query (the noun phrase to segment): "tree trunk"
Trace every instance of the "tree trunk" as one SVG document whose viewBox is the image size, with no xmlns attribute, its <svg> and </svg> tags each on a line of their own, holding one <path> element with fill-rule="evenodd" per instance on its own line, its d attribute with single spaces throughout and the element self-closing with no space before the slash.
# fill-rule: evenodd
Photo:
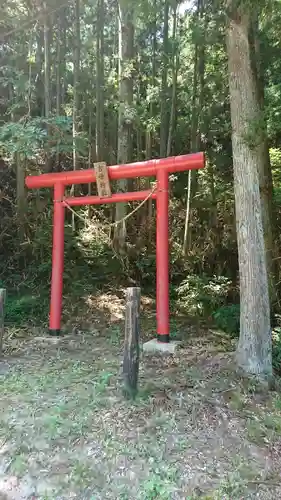
<svg viewBox="0 0 281 500">
<path fill-rule="evenodd" d="M 154 16 L 152 36 L 152 64 L 151 85 L 153 89 L 153 98 L 151 98 L 149 108 L 149 125 L 146 131 L 146 159 L 152 159 L 153 140 L 155 132 L 152 128 L 152 124 L 154 113 L 155 108 L 154 97 L 154 90 L 156 86 L 156 82 L 157 64 L 156 60 L 157 44 L 157 18 L 156 14 L 157 4 L 155 0 L 154 5 Z M 148 249 L 150 249 L 152 245 L 152 229 L 153 207 L 153 200 L 150 198 L 144 208 L 147 212 L 147 245 Z M 146 188 L 149 189 L 150 187 L 150 180 L 148 177 L 145 182 L 146 182 Z"/>
<path fill-rule="evenodd" d="M 19 233 L 20 241 L 23 241 L 25 236 L 24 225 L 26 210 L 26 193 L 25 188 L 26 166 L 26 159 L 24 155 L 20 153 L 15 153 L 16 169 L 16 193 L 17 209 L 17 213 L 19 225 Z"/>
<path fill-rule="evenodd" d="M 251 67 L 251 57 L 249 41 L 250 13 L 245 6 L 238 10 L 231 5 L 231 16 L 228 20 L 226 38 L 228 59 L 232 130 L 235 199 L 240 281 L 240 335 L 237 350 L 237 357 L 238 365 L 247 372 L 262 378 L 272 375 L 272 367 L 270 313 L 265 248 L 264 243 L 259 186 L 259 173 L 260 151 L 259 147 L 253 147 L 248 138 L 251 124 L 255 123 L 259 116 L 259 106 L 255 90 L 255 83 Z"/>
<path fill-rule="evenodd" d="M 168 99 L 168 89 L 167 78 L 168 74 L 169 42 L 169 35 L 168 31 L 169 25 L 169 0 L 165 0 L 164 7 L 164 15 L 163 38 L 162 63 L 162 72 L 161 95 L 160 128 L 160 156 L 161 158 L 166 156 L 167 143 L 168 133 L 168 115 L 167 111 Z"/>
<path fill-rule="evenodd" d="M 4 323 L 5 317 L 5 309 L 6 293 L 6 289 L 2 289 L 1 287 L 0 292 L 0 359 L 2 358 L 3 354 L 3 348 L 5 329 Z"/>
<path fill-rule="evenodd" d="M 45 113 L 45 117 L 48 119 L 50 116 L 51 107 L 50 90 L 50 23 L 49 17 L 47 13 L 47 6 L 44 2 L 44 8 L 45 12 L 44 17 L 44 95 Z"/>
<path fill-rule="evenodd" d="M 60 58 L 61 68 L 60 72 L 61 78 L 61 109 L 63 110 L 65 102 L 66 93 L 67 85 L 67 80 L 64 76 L 66 73 L 66 69 L 67 37 L 67 21 L 69 14 L 69 7 L 65 6 L 62 10 L 61 15 L 61 50 L 60 48 L 61 54 Z"/>
<path fill-rule="evenodd" d="M 190 147 L 190 152 L 196 152 L 200 149 L 201 125 L 201 117 L 204 98 L 205 63 L 205 54 L 206 34 L 208 19 L 205 10 L 204 0 L 198 0 L 197 5 L 197 25 L 199 28 L 200 36 L 200 40 L 195 42 L 194 65 L 193 87 L 192 102 L 191 136 Z M 197 192 L 198 178 L 198 171 L 194 169 L 191 173 L 191 198 L 193 198 Z M 204 19 L 204 27 L 202 24 Z"/>
<path fill-rule="evenodd" d="M 73 170 L 77 170 L 79 165 L 78 166 L 79 157 L 77 147 L 77 138 L 79 130 L 79 94 L 78 89 L 80 73 L 80 0 L 75 0 L 75 8 L 74 31 L 74 48 L 73 71 L 73 115 L 72 132 L 72 150 L 73 166 Z M 75 216 L 72 211 L 72 230 L 75 231 Z M 71 197 L 75 195 L 75 185 L 72 185 L 70 193 L 71 193 Z"/>
<path fill-rule="evenodd" d="M 24 155 L 19 152 L 14 152 L 13 159 L 15 168 L 16 176 L 16 209 L 19 231 L 19 238 L 22 243 L 24 239 L 24 225 L 26 209 L 26 199 L 25 184 L 26 168 Z M 9 102 L 13 105 L 15 101 L 15 93 L 13 85 L 11 83 L 8 89 L 9 91 Z M 16 115 L 16 107 L 14 110 L 12 105 L 11 107 L 10 118 L 12 122 L 16 122 L 19 120 L 19 116 Z"/>
<path fill-rule="evenodd" d="M 33 77 L 32 64 L 32 52 L 34 40 L 33 39 L 33 32 L 30 38 L 29 42 L 28 61 L 29 59 L 28 72 L 29 76 L 28 81 L 27 103 L 28 109 L 28 115 L 29 119 L 31 117 L 32 105 L 32 81 Z"/>
<path fill-rule="evenodd" d="M 177 79 L 179 63 L 178 51 L 176 35 L 177 27 L 177 2 L 174 7 L 173 16 L 173 32 L 172 36 L 173 44 L 173 51 L 172 60 L 173 66 L 172 71 L 173 69 L 172 78 L 172 95 L 170 117 L 168 134 L 167 145 L 167 149 L 166 154 L 168 157 L 171 153 L 172 142 L 174 130 L 175 122 L 176 106 L 177 84 Z"/>
<path fill-rule="evenodd" d="M 47 10 L 48 10 L 46 2 L 43 3 L 44 9 L 44 26 L 43 30 L 44 36 L 44 105 L 45 117 L 47 120 L 50 118 L 51 108 L 50 82 L 50 19 Z M 50 172 L 52 168 L 52 164 L 50 156 L 49 148 L 49 144 L 46 145 L 45 162 L 45 168 L 47 172 Z M 49 137 L 50 135 L 50 130 L 47 124 L 47 131 Z"/>
<path fill-rule="evenodd" d="M 205 52 L 206 34 L 208 19 L 204 11 L 204 0 L 198 0 L 197 3 L 196 22 L 200 29 L 200 41 L 195 41 L 194 54 L 193 79 L 192 98 L 191 134 L 190 141 L 190 152 L 197 152 L 201 146 L 201 125 L 202 117 L 201 117 L 203 105 L 204 97 L 205 71 Z M 198 184 L 198 170 L 193 170 L 188 172 L 188 183 L 186 209 L 185 226 L 183 248 L 183 252 L 186 256 L 188 250 L 190 237 L 189 236 L 189 223 L 192 200 L 197 192 Z M 201 26 L 204 16 L 205 14 L 204 27 Z"/>
<path fill-rule="evenodd" d="M 263 226 L 266 255 L 267 271 L 269 282 L 269 290 L 271 305 L 273 311 L 278 299 L 275 279 L 276 273 L 276 261 L 274 257 L 277 252 L 274 251 L 275 244 L 274 239 L 274 230 L 275 224 L 273 206 L 273 185 L 266 124 L 264 102 L 264 81 L 261 69 L 261 58 L 259 42 L 259 36 L 258 13 L 254 11 L 251 17 L 252 20 L 250 33 L 251 57 L 253 77 L 255 81 L 255 88 L 257 95 L 257 99 L 260 109 L 260 119 L 261 125 L 260 134 L 260 140 L 258 145 L 259 151 L 259 162 L 258 167 Z"/>
<path fill-rule="evenodd" d="M 97 161 L 101 161 L 104 160 L 104 151 L 103 153 L 104 145 L 104 0 L 98 0 L 97 25 L 97 44 L 96 69 L 97 73 L 96 94 L 96 153 Z"/>
<path fill-rule="evenodd" d="M 125 164 L 131 161 L 132 157 L 132 135 L 133 113 L 132 107 L 133 101 L 133 74 L 134 40 L 134 31 L 132 2 L 129 0 L 119 0 L 119 100 L 118 131 L 117 164 Z M 121 254 L 125 254 L 126 227 L 125 222 L 117 224 L 114 229 L 114 248 Z M 125 217 L 127 208 L 125 203 L 116 203 L 115 222 L 121 221 Z M 127 180 L 121 180 L 117 183 L 119 191 L 126 191 L 127 185 Z"/>
<path fill-rule="evenodd" d="M 75 0 L 75 10 L 74 33 L 74 47 L 73 88 L 73 170 L 76 170 L 78 167 L 78 159 L 77 142 L 77 138 L 79 130 L 79 94 L 78 90 L 80 71 L 80 0 Z"/>
<path fill-rule="evenodd" d="M 59 17 L 57 29 L 56 42 L 56 100 L 56 115 L 58 118 L 61 114 L 61 104 L 62 92 L 61 87 L 62 65 L 61 63 L 63 46 L 62 43 L 62 37 L 61 37 L 63 26 L 64 21 L 62 17 L 64 13 L 60 12 Z M 60 161 L 60 140 L 57 141 L 56 164 L 56 169 L 58 169 Z"/>
<path fill-rule="evenodd" d="M 36 73 L 37 71 L 35 83 L 36 87 L 36 102 L 37 114 L 40 116 L 44 116 L 44 86 L 42 74 L 43 70 L 43 58 L 44 36 L 44 30 L 39 25 L 37 35 L 36 64 Z"/>
<path fill-rule="evenodd" d="M 152 43 L 152 63 L 151 82 L 151 86 L 153 89 L 153 94 L 154 96 L 154 91 L 156 84 L 156 56 L 157 44 L 157 40 L 156 9 L 156 0 L 155 0 L 154 5 L 155 13 L 155 17 L 153 22 Z M 153 139 L 152 126 L 152 122 L 154 114 L 154 109 L 155 107 L 154 102 L 154 98 L 151 97 L 149 107 L 149 125 L 146 131 L 146 158 L 151 160 L 152 156 L 152 147 Z"/>
<path fill-rule="evenodd" d="M 61 41 L 62 19 L 61 14 L 60 12 L 59 20 L 57 28 L 56 45 L 56 117 L 60 116 L 61 110 L 61 59 L 62 39 Z"/>
</svg>

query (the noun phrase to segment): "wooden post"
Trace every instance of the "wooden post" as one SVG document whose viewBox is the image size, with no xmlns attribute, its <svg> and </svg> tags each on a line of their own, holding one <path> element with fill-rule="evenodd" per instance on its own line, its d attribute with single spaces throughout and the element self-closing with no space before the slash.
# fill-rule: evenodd
<svg viewBox="0 0 281 500">
<path fill-rule="evenodd" d="M 3 350 L 4 328 L 4 308 L 6 296 L 6 290 L 4 289 L 0 289 L 0 357 L 2 356 Z"/>
<path fill-rule="evenodd" d="M 124 353 L 123 366 L 124 388 L 125 395 L 130 398 L 134 399 L 137 393 L 139 366 L 139 346 L 140 324 L 140 307 L 141 289 L 136 287 L 127 288 L 127 295 L 125 323 L 125 336 Z"/>
</svg>

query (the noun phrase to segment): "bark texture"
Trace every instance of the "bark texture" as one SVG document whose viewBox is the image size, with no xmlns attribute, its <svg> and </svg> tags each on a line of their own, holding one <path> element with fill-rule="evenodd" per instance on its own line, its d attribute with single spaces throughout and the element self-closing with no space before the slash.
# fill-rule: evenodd
<svg viewBox="0 0 281 500">
<path fill-rule="evenodd" d="M 165 0 L 164 7 L 164 14 L 163 37 L 162 67 L 161 99 L 160 124 L 160 156 L 161 158 L 166 156 L 167 143 L 168 133 L 168 125 L 169 127 L 168 118 L 169 118 L 167 106 L 168 102 L 168 73 L 169 51 L 169 8 L 170 10 L 169 0 Z"/>
<path fill-rule="evenodd" d="M 264 96 L 264 80 L 261 67 L 261 58 L 259 38 L 259 25 L 257 8 L 253 7 L 251 18 L 251 24 L 249 37 L 251 48 L 251 59 L 253 76 L 255 84 L 256 99 L 258 103 L 260 116 L 257 133 L 259 153 L 259 162 L 258 167 L 263 226 L 266 255 L 266 260 L 269 283 L 269 292 L 272 311 L 275 307 L 278 300 L 275 276 L 277 276 L 276 261 L 274 258 L 279 254 L 275 250 L 274 229 L 275 225 L 273 205 L 273 185 L 267 131 L 267 125 L 265 117 Z"/>
<path fill-rule="evenodd" d="M 131 161 L 132 153 L 132 128 L 134 116 L 133 103 L 133 68 L 134 46 L 134 31 L 132 2 L 129 0 L 120 0 L 119 3 L 119 100 L 118 131 L 117 164 L 125 164 Z M 125 223 L 116 224 L 114 232 L 114 246 L 117 252 L 121 254 L 125 253 L 126 226 Z M 115 219 L 116 222 L 123 220 L 126 214 L 127 209 L 127 205 L 123 203 L 116 204 Z M 118 191 L 126 191 L 127 185 L 127 180 L 119 180 L 118 185 Z"/>
<path fill-rule="evenodd" d="M 190 140 L 190 152 L 198 152 L 201 147 L 201 134 L 202 112 L 204 101 L 205 73 L 205 55 L 206 35 L 208 19 L 205 9 L 205 4 L 204 0 L 197 0 L 196 20 L 196 24 L 200 33 L 200 39 L 195 41 L 194 50 L 193 82 L 192 95 L 192 108 Z M 183 252 L 186 255 L 191 242 L 191 236 L 189 230 L 190 212 L 191 210 L 192 200 L 196 194 L 198 183 L 198 170 L 192 170 L 188 172 L 188 178 L 187 195 L 186 208 L 185 229 L 184 233 Z"/>
<path fill-rule="evenodd" d="M 79 91 L 78 91 L 80 71 L 80 0 L 75 0 L 75 12 L 74 35 L 74 52 L 73 87 L 73 168 L 75 171 L 78 167 L 78 162 L 77 139 L 79 128 Z"/>
<path fill-rule="evenodd" d="M 96 64 L 97 76 L 96 99 L 97 102 L 96 107 L 96 157 L 97 161 L 104 161 L 104 0 L 98 0 L 97 25 L 97 55 Z"/>
<path fill-rule="evenodd" d="M 177 79 L 179 64 L 179 48 L 177 44 L 177 3 L 175 3 L 173 10 L 173 28 L 172 33 L 173 31 L 172 38 L 173 49 L 172 60 L 172 90 L 171 109 L 170 114 L 168 134 L 167 145 L 167 149 L 166 153 L 167 157 L 170 156 L 172 148 L 172 143 L 175 125 L 176 104 L 177 90 Z"/>
<path fill-rule="evenodd" d="M 240 336 L 237 351 L 237 357 L 238 365 L 248 373 L 261 377 L 266 377 L 272 375 L 272 366 L 270 312 L 265 248 L 262 221 L 262 211 L 259 187 L 259 174 L 260 148 L 250 143 L 249 134 L 252 125 L 260 114 L 255 89 L 255 84 L 251 67 L 251 58 L 249 41 L 250 13 L 245 7 L 238 10 L 231 9 L 231 15 L 228 19 L 226 36 L 229 71 L 229 79 L 231 110 L 235 200 L 240 282 L 240 303 L 241 307 L 240 324 Z"/>
</svg>

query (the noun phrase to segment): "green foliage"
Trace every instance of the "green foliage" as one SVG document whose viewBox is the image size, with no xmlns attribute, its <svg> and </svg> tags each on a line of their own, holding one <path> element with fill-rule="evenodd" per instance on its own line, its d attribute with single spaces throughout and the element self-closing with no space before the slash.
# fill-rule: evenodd
<svg viewBox="0 0 281 500">
<path fill-rule="evenodd" d="M 19 326 L 23 324 L 32 323 L 45 319 L 47 319 L 48 307 L 48 294 L 45 294 L 45 297 L 41 295 L 39 296 L 31 295 L 27 295 L 11 297 L 8 296 L 5 308 L 5 320 L 8 325 Z"/>
<path fill-rule="evenodd" d="M 141 498 L 144 498 L 148 500 L 152 500 L 156 499 L 163 500 L 168 500 L 171 498 L 174 488 L 174 482 L 177 476 L 177 473 L 175 469 L 171 468 L 163 471 L 160 469 L 155 472 L 151 472 L 150 477 L 142 484 Z"/>
<path fill-rule="evenodd" d="M 272 170 L 272 174 L 274 190 L 274 199 L 276 206 L 281 206 L 281 150 L 278 148 L 271 148 L 270 151 L 270 158 Z"/>
<path fill-rule="evenodd" d="M 15 153 L 23 154 L 27 157 L 33 157 L 41 148 L 45 138 L 45 132 L 42 127 L 38 127 L 32 123 L 28 123 L 16 122 L 18 123 L 8 122 L 0 128 L 0 149 L 3 155 L 12 155 Z"/>
<path fill-rule="evenodd" d="M 275 371 L 278 375 L 281 375 L 281 328 L 276 328 L 273 333 L 272 357 L 273 367 Z"/>
<path fill-rule="evenodd" d="M 276 205 L 277 206 L 281 206 L 281 184 L 280 187 L 278 187 L 274 188 L 273 198 L 274 202 Z"/>
<path fill-rule="evenodd" d="M 265 114 L 259 114 L 261 115 L 254 120 L 255 121 L 248 122 L 248 126 L 247 131 L 243 136 L 244 140 L 251 149 L 255 149 L 261 142 L 265 136 L 266 132 L 266 123 Z"/>
<path fill-rule="evenodd" d="M 43 118 L 39 117 L 33 118 L 23 119 L 17 122 L 8 122 L 0 127 L 0 153 L 2 150 L 2 155 L 11 156 L 16 153 L 20 154 L 27 159 L 33 159 L 47 150 L 51 154 L 62 153 L 72 153 L 73 146 L 72 131 L 72 119 L 68 117 L 60 116 L 52 118 Z M 80 155 L 86 154 L 87 148 L 87 141 L 83 134 L 77 138 L 76 143 L 77 150 Z"/>
<path fill-rule="evenodd" d="M 188 153 L 191 136 L 193 105 L 200 107 L 198 137 L 208 157 L 207 166 L 197 177 L 198 182 L 190 213 L 190 245 L 188 258 L 182 258 L 182 248 L 187 180 L 186 173 L 176 174 L 171 184 L 173 193 L 170 204 L 170 269 L 172 297 L 188 315 L 212 315 L 217 325 L 233 335 L 238 333 L 239 307 L 227 305 L 237 299 L 229 294 L 237 289 L 237 251 L 235 225 L 229 96 L 225 39 L 225 9 L 217 8 L 209 0 L 197 10 L 195 2 L 179 3 L 176 38 L 172 39 L 170 29 L 166 60 L 168 73 L 166 98 L 167 118 L 171 118 L 172 88 L 174 63 L 172 50 L 175 45 L 180 62 L 177 75 L 175 126 L 172 136 L 172 155 Z M 26 5 L 20 0 L 18 9 L 9 1 L 3 11 L 3 26 L 15 33 L 1 44 L 5 56 L 0 71 L 0 152 L 5 161 L 1 178 L 0 220 L 1 248 L 0 271 L 11 299 L 7 316 L 16 325 L 33 317 L 47 317 L 47 306 L 42 312 L 37 304 L 39 295 L 49 292 L 51 268 L 52 226 L 52 200 L 47 190 L 28 192 L 24 242 L 19 236 L 16 206 L 16 188 L 15 169 L 11 167 L 17 153 L 19 160 L 26 160 L 26 171 L 44 168 L 46 158 L 52 157 L 51 168 L 55 171 L 72 170 L 73 132 L 72 128 L 74 55 L 72 24 L 74 10 L 68 5 L 59 10 L 50 39 L 50 100 L 50 118 L 44 118 L 44 49 L 40 34 L 34 35 L 34 23 L 30 22 L 24 31 L 17 29 L 25 20 Z M 115 4 L 106 3 L 103 52 L 104 78 L 103 86 L 104 124 L 104 145 L 103 158 L 108 164 L 117 162 L 118 136 L 118 110 L 123 107 L 128 124 L 133 126 L 132 160 L 141 161 L 148 155 L 159 158 L 159 134 L 161 113 L 163 56 L 163 10 L 153 2 L 136 0 L 133 18 L 137 56 L 122 68 L 132 79 L 133 103 L 119 102 L 116 44 L 118 37 Z M 93 210 L 91 219 L 86 208 L 75 209 L 86 222 L 77 219 L 75 234 L 70 226 L 71 215 L 66 211 L 64 291 L 76 297 L 81 296 L 86 289 L 104 285 L 110 276 L 124 282 L 131 278 L 141 283 L 143 288 L 155 290 L 155 234 L 147 230 L 139 239 L 140 228 L 148 222 L 146 207 L 126 221 L 128 248 L 134 248 L 138 238 L 142 246 L 122 260 L 112 250 L 110 228 L 113 218 L 111 210 L 103 207 Z M 268 126 L 277 216 L 279 222 L 281 201 L 281 130 L 280 39 L 281 13 L 280 2 L 276 2 L 260 18 L 261 64 L 265 81 L 265 113 L 249 124 L 245 139 L 254 147 Z M 81 39 L 79 84 L 76 89 L 78 97 L 76 149 L 79 157 L 79 168 L 87 168 L 95 158 L 95 148 L 97 96 L 97 14 L 96 5 L 91 2 L 81 9 Z M 49 207 L 38 215 L 37 204 L 39 196 Z M 194 76 L 194 58 L 197 53 L 198 73 Z M 172 1 L 168 21 L 172 21 L 172 11 L 177 2 Z M 144 188 L 144 182 L 140 179 L 133 189 Z M 57 53 L 56 41 L 61 41 L 61 51 Z M 94 147 L 88 160 L 89 144 Z M 67 20 L 63 24 L 60 15 Z"/>
<path fill-rule="evenodd" d="M 186 311 L 190 315 L 198 315 L 202 316 L 211 314 L 216 309 L 225 303 L 231 286 L 231 281 L 227 278 L 220 276 L 215 276 L 211 278 L 205 276 L 189 275 L 180 285 L 177 289 L 179 299 L 178 302 L 181 308 Z"/>
<path fill-rule="evenodd" d="M 39 218 L 30 210 L 29 221 L 29 240 L 22 246 L 18 238 L 17 227 L 10 226 L 6 239 L 2 243 L 13 251 L 8 262 L 3 258 L 0 262 L 1 286 L 7 289 L 6 322 L 10 325 L 24 325 L 31 322 L 38 325 L 47 321 L 49 309 L 49 301 L 50 281 L 52 265 L 52 213 L 48 208 Z M 97 286 L 104 286 L 111 278 L 121 274 L 121 265 L 119 260 L 115 258 L 112 249 L 108 243 L 108 239 L 100 237 L 104 232 L 92 222 L 89 227 L 77 219 L 77 231 L 74 235 L 71 226 L 66 223 L 65 228 L 65 255 L 64 278 L 64 293 L 73 298 L 74 302 L 83 297 L 87 292 L 92 294 Z M 94 225 L 96 230 L 90 228 Z"/>
<path fill-rule="evenodd" d="M 269 150 L 270 156 L 270 160 L 272 169 L 274 174 L 277 173 L 275 174 L 279 173 L 279 180 L 281 180 L 280 176 L 281 158 L 281 150 L 278 148 L 270 148 L 270 152 Z"/>
<path fill-rule="evenodd" d="M 239 304 L 233 304 L 231 305 L 226 305 L 222 306 L 216 310 L 213 314 L 214 319 L 217 327 L 234 337 L 236 337 L 239 335 L 240 319 L 240 308 Z"/>
<path fill-rule="evenodd" d="M 273 82 L 265 90 L 267 104 L 268 104 L 267 108 L 268 124 L 268 131 L 271 137 L 280 137 L 281 131 L 281 126 L 280 122 L 281 110 L 280 104 L 281 94 L 281 84 Z"/>
<path fill-rule="evenodd" d="M 142 252 L 142 253 L 137 260 L 135 264 L 140 277 L 141 277 L 142 282 L 147 283 L 151 281 L 151 277 L 152 273 L 155 273 L 156 269 L 156 255 L 154 254 L 150 254 Z"/>
</svg>

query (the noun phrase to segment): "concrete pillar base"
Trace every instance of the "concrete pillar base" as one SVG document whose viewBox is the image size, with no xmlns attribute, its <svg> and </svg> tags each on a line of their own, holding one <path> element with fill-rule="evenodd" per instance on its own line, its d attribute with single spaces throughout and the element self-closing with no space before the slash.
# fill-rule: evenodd
<svg viewBox="0 0 281 500">
<path fill-rule="evenodd" d="M 180 347 L 181 343 L 180 341 L 171 341 L 168 343 L 163 343 L 156 340 L 158 339 L 153 339 L 149 341 L 144 343 L 142 347 L 143 347 L 143 353 L 146 354 L 171 354 L 171 355 L 175 354 L 178 348 Z"/>
</svg>

